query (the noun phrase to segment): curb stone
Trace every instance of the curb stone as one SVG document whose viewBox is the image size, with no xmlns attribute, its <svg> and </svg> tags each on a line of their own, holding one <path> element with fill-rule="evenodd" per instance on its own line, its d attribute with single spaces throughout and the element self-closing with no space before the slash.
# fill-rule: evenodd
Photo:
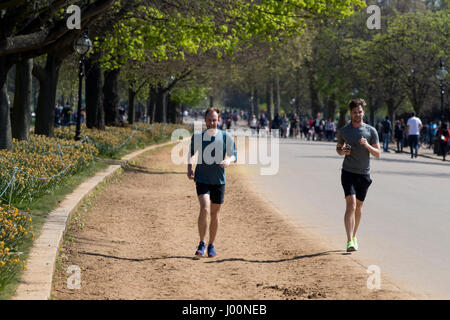
<svg viewBox="0 0 450 320">
<path fill-rule="evenodd" d="M 77 187 L 75 191 L 65 197 L 56 209 L 49 213 L 43 226 L 40 235 L 34 242 L 29 254 L 27 261 L 27 269 L 24 271 L 12 300 L 50 300 L 53 276 L 57 254 L 63 239 L 67 222 L 70 221 L 71 216 L 86 197 L 93 192 L 98 185 L 121 168 L 121 165 L 110 165 L 109 167 L 90 178 Z M 165 143 L 150 146 L 144 149 L 133 152 L 120 158 L 126 162 L 150 150 L 160 147 L 176 143 L 179 141 L 170 141 Z"/>
</svg>

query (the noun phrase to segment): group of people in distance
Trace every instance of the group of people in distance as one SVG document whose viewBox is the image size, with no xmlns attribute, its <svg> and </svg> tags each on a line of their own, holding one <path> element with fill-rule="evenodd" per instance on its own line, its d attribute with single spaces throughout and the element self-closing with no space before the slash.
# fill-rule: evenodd
<svg viewBox="0 0 450 320">
<path fill-rule="evenodd" d="M 432 122 L 429 124 L 423 124 L 420 118 L 417 117 L 415 112 L 412 112 L 405 127 L 404 119 L 396 120 L 394 129 L 387 115 L 383 122 L 379 122 L 377 126 L 379 135 L 382 137 L 384 152 L 389 152 L 388 147 L 391 140 L 391 134 L 394 133 L 394 137 L 397 145 L 396 153 L 401 153 L 405 144 L 410 145 L 410 150 L 411 158 L 417 158 L 419 146 L 419 142 L 422 142 L 422 145 L 428 144 L 429 149 L 434 145 L 434 141 L 438 140 L 440 151 L 443 157 L 443 161 L 446 161 L 446 155 L 448 151 L 449 137 L 449 133 L 448 124 L 443 121 L 439 124 Z"/>
<path fill-rule="evenodd" d="M 264 112 L 261 112 L 261 117 L 257 119 L 256 115 L 252 115 L 249 124 L 253 134 L 259 134 L 260 130 L 273 133 L 279 131 L 279 136 L 282 138 L 302 138 L 308 140 L 321 140 L 334 141 L 336 132 L 336 126 L 335 121 L 330 118 L 326 120 L 322 120 L 321 113 L 317 113 L 316 118 L 303 117 L 299 117 L 297 113 L 285 114 L 282 116 L 275 114 L 274 118 L 270 121 Z"/>
</svg>

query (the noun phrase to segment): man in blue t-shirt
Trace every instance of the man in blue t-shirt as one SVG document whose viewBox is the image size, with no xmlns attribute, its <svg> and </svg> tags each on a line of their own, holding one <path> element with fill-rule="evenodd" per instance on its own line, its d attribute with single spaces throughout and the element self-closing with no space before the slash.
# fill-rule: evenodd
<svg viewBox="0 0 450 320">
<path fill-rule="evenodd" d="M 195 132 L 192 137 L 188 162 L 188 168 L 187 177 L 195 181 L 197 193 L 200 204 L 200 213 L 198 219 L 198 229 L 200 238 L 200 242 L 195 255 L 198 256 L 203 256 L 206 248 L 205 239 L 207 227 L 207 217 L 209 211 L 211 218 L 209 229 L 209 241 L 207 251 L 209 257 L 214 257 L 217 255 L 215 251 L 214 243 L 218 228 L 218 216 L 221 205 L 224 201 L 225 185 L 226 181 L 225 176 L 225 170 L 231 163 L 237 161 L 236 147 L 232 136 L 228 133 L 217 128 L 220 111 L 216 108 L 211 107 L 206 110 L 205 115 L 205 120 L 207 129 L 200 132 Z M 195 171 L 195 176 L 192 167 L 192 163 L 197 152 L 198 154 L 198 161 Z"/>
<path fill-rule="evenodd" d="M 362 214 L 362 207 L 369 187 L 372 182 L 370 175 L 370 155 L 379 158 L 381 153 L 381 149 L 377 130 L 371 126 L 363 122 L 364 110 L 366 103 L 363 99 L 354 99 L 349 102 L 349 107 L 352 119 L 350 123 L 340 129 L 338 134 L 336 150 L 339 155 L 345 156 L 342 167 L 341 179 L 341 183 L 343 187 L 346 203 L 346 210 L 344 219 L 347 236 L 347 252 L 358 251 L 358 246 L 356 237 L 356 233 Z"/>
</svg>

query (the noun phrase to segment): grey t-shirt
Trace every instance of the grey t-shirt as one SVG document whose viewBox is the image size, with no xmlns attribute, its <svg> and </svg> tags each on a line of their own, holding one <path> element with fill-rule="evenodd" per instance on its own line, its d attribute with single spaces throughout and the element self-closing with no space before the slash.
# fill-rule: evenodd
<svg viewBox="0 0 450 320">
<path fill-rule="evenodd" d="M 344 144 L 344 142 L 351 146 L 351 150 L 350 155 L 346 155 L 344 159 L 342 168 L 347 171 L 359 174 L 370 174 L 370 154 L 366 147 L 360 144 L 359 141 L 363 135 L 370 145 L 379 143 L 379 139 L 378 134 L 375 128 L 369 125 L 364 123 L 360 128 L 354 128 L 351 122 L 338 131 L 337 140 L 338 144 Z"/>
</svg>

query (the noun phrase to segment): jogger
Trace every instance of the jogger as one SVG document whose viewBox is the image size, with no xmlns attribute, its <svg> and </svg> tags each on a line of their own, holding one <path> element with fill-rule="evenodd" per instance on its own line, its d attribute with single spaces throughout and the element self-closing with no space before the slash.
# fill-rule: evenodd
<svg viewBox="0 0 450 320">
<path fill-rule="evenodd" d="M 375 128 L 363 122 L 365 103 L 364 99 L 354 99 L 349 102 L 349 107 L 352 119 L 351 123 L 339 129 L 336 150 L 338 154 L 345 157 L 343 163 L 341 175 L 341 181 L 344 191 L 346 203 L 346 209 L 344 218 L 344 222 L 347 236 L 347 252 L 358 250 L 356 234 L 362 215 L 362 208 L 368 189 L 372 182 L 370 175 L 370 154 L 377 158 L 380 158 L 381 150 L 378 134 Z"/>
<path fill-rule="evenodd" d="M 229 166 L 231 162 L 236 162 L 237 158 L 236 147 L 232 136 L 228 133 L 217 128 L 220 111 L 215 108 L 208 108 L 205 113 L 205 120 L 207 129 L 193 134 L 191 142 L 187 173 L 188 178 L 194 180 L 196 184 L 196 189 L 200 205 L 200 211 L 198 219 L 198 229 L 200 240 L 195 256 L 203 256 L 206 248 L 205 239 L 208 225 L 207 221 L 208 215 L 210 215 L 209 236 L 207 251 L 208 257 L 215 257 L 216 255 L 214 244 L 219 226 L 219 214 L 221 206 L 224 202 L 225 186 L 225 169 Z M 197 151 L 199 154 L 199 160 L 196 166 L 195 175 L 192 169 L 192 164 Z"/>
</svg>

